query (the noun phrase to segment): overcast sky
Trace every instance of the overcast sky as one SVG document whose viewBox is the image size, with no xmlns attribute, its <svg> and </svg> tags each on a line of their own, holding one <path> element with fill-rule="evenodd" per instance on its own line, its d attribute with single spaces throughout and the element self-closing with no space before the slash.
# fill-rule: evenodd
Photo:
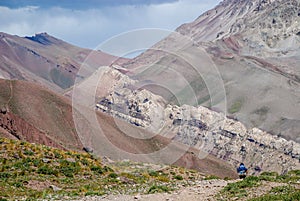
<svg viewBox="0 0 300 201">
<path fill-rule="evenodd" d="M 21 36 L 30 36 L 36 33 L 46 32 L 51 35 L 78 46 L 90 48 L 95 48 L 104 41 L 116 35 L 136 29 L 151 28 L 174 30 L 183 23 L 190 22 L 195 19 L 205 11 L 212 8 L 222 0 L 56 0 L 0 0 L 0 31 Z"/>
</svg>

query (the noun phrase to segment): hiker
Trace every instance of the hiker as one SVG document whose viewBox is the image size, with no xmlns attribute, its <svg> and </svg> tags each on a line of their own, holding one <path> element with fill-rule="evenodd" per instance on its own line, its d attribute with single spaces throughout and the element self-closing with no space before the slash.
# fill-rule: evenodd
<svg viewBox="0 0 300 201">
<path fill-rule="evenodd" d="M 237 173 L 239 174 L 239 178 L 242 179 L 244 179 L 246 176 L 247 172 L 247 168 L 245 167 L 244 163 L 241 163 L 239 167 L 237 169 Z"/>
</svg>

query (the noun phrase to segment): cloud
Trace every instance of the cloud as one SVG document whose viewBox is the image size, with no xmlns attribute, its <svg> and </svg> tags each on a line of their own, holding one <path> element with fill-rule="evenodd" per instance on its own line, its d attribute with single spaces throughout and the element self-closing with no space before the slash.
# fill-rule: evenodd
<svg viewBox="0 0 300 201">
<path fill-rule="evenodd" d="M 42 0 L 44 1 L 38 0 L 0 0 L 0 5 L 3 6 L 11 8 L 19 8 L 29 6 L 37 6 L 43 8 L 59 7 L 63 8 L 79 10 L 83 10 L 98 7 L 112 7 L 126 5 L 145 5 L 158 4 L 174 2 L 179 1 L 177 0 L 112 0 L 83 0 L 85 1 L 79 0 L 65 0 L 61 1 L 47 0 Z"/>
<path fill-rule="evenodd" d="M 151 4 L 133 4 L 138 0 L 133 0 L 119 5 L 82 9 L 71 9 L 64 7 L 50 7 L 44 8 L 32 5 L 18 8 L 0 7 L 0 31 L 23 36 L 30 36 L 36 33 L 44 32 L 81 47 L 94 48 L 102 42 L 115 35 L 135 29 L 150 28 L 157 28 L 174 30 L 182 24 L 193 20 L 205 11 L 211 8 L 219 2 L 219 0 L 191 0 L 169 1 L 164 1 L 164 3 L 153 3 L 158 0 L 153 0 Z"/>
</svg>

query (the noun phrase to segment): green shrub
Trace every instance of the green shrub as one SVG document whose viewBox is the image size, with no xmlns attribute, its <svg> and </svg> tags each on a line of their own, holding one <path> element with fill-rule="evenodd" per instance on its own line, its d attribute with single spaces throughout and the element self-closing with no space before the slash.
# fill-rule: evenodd
<svg viewBox="0 0 300 201">
<path fill-rule="evenodd" d="M 148 172 L 149 175 L 153 177 L 157 177 L 159 175 L 158 172 L 152 170 Z"/>
<path fill-rule="evenodd" d="M 290 193 L 295 191 L 295 188 L 291 186 L 279 186 L 277 187 L 273 187 L 271 191 L 270 192 L 270 193 L 279 194 L 283 194 Z"/>
<path fill-rule="evenodd" d="M 268 176 L 277 177 L 278 175 L 278 173 L 276 172 L 264 172 L 260 175 L 263 176 Z"/>
<path fill-rule="evenodd" d="M 116 179 L 118 176 L 119 175 L 115 173 L 111 173 L 107 176 L 110 178 Z"/>
<path fill-rule="evenodd" d="M 99 174 L 103 174 L 104 172 L 104 171 L 101 167 L 97 166 L 93 166 L 89 169 L 92 169 L 90 170 Z"/>
<path fill-rule="evenodd" d="M 23 160 L 14 163 L 13 166 L 14 167 L 17 169 L 25 170 L 29 168 L 30 166 L 29 160 L 28 162 L 26 159 L 21 159 Z"/>
<path fill-rule="evenodd" d="M 261 197 L 250 199 L 247 201 L 299 201 L 300 199 L 300 190 L 296 190 L 295 192 L 291 192 L 276 194 L 269 194 L 261 196 Z"/>
<path fill-rule="evenodd" d="M 286 174 L 282 175 L 280 175 L 275 178 L 277 180 L 275 181 L 281 182 L 285 182 L 289 180 L 290 178 L 290 176 Z"/>
<path fill-rule="evenodd" d="M 20 182 L 14 182 L 12 185 L 17 188 L 19 188 L 23 186 L 24 185 Z"/>
<path fill-rule="evenodd" d="M 7 178 L 12 177 L 12 174 L 7 172 L 0 172 L 0 178 Z"/>
<path fill-rule="evenodd" d="M 174 179 L 179 180 L 183 180 L 183 177 L 181 175 L 177 175 L 173 177 Z"/>
<path fill-rule="evenodd" d="M 105 194 L 104 192 L 94 191 L 89 191 L 85 193 L 85 196 L 101 196 Z"/>
<path fill-rule="evenodd" d="M 61 167 L 60 170 L 61 173 L 67 177 L 74 177 L 74 168 L 70 167 Z"/>
<path fill-rule="evenodd" d="M 277 174 L 279 173 L 273 172 L 264 172 L 259 176 L 260 180 L 269 181 L 276 181 L 279 175 Z"/>
<path fill-rule="evenodd" d="M 300 176 L 300 170 L 292 170 L 288 172 L 289 175 L 293 175 Z"/>
<path fill-rule="evenodd" d="M 54 154 L 55 158 L 60 159 L 62 159 L 63 158 L 62 154 L 61 154 L 57 151 L 55 149 Z"/>
<path fill-rule="evenodd" d="M 169 192 L 171 189 L 166 186 L 158 185 L 152 185 L 147 192 L 149 194 L 164 192 Z"/>
<path fill-rule="evenodd" d="M 113 172 L 115 171 L 111 168 L 107 166 L 104 166 L 103 169 L 104 172 Z"/>
<path fill-rule="evenodd" d="M 84 158 L 85 159 L 83 159 L 80 161 L 82 165 L 87 166 L 89 166 L 89 164 L 88 160 Z"/>
<path fill-rule="evenodd" d="M 33 159 L 33 161 L 32 162 L 35 167 L 38 167 L 42 165 L 40 164 L 44 164 L 43 163 L 40 159 Z"/>
<path fill-rule="evenodd" d="M 243 180 L 235 183 L 231 183 L 227 184 L 222 191 L 222 193 L 224 193 L 228 195 L 230 197 L 234 196 L 239 198 L 247 196 L 247 193 L 246 188 L 250 188 L 252 187 L 259 186 L 260 184 L 260 180 L 258 177 L 254 176 L 250 176 L 248 177 L 247 177 Z"/>
<path fill-rule="evenodd" d="M 24 153 L 25 155 L 32 156 L 34 155 L 34 152 L 30 150 L 25 150 Z"/>
<path fill-rule="evenodd" d="M 205 176 L 204 180 L 208 180 L 221 179 L 217 176 L 213 175 L 210 175 L 206 177 Z"/>
<path fill-rule="evenodd" d="M 78 174 L 80 172 L 81 168 L 79 164 L 77 163 L 79 162 L 70 162 L 66 160 L 61 160 L 61 163 L 59 169 L 60 173 L 61 173 L 68 177 L 72 177 L 75 175 L 73 174 Z"/>
<path fill-rule="evenodd" d="M 37 173 L 47 175 L 56 175 L 59 173 L 51 167 L 47 165 L 45 165 L 40 167 L 39 167 L 37 171 Z"/>
</svg>

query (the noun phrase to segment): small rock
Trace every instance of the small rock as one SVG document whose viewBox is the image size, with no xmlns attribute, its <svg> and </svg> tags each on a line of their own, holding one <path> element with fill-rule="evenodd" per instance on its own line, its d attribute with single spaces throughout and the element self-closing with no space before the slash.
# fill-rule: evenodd
<svg viewBox="0 0 300 201">
<path fill-rule="evenodd" d="M 13 158 L 14 157 L 16 159 L 20 159 L 20 156 L 18 154 L 14 154 Z"/>
<path fill-rule="evenodd" d="M 50 159 L 44 158 L 41 160 L 45 163 L 49 163 L 50 161 Z"/>
<path fill-rule="evenodd" d="M 113 163 L 114 161 L 108 157 L 106 156 L 105 155 L 102 159 L 103 162 L 106 163 Z"/>
<path fill-rule="evenodd" d="M 93 149 L 89 147 L 83 147 L 83 150 L 88 153 L 93 153 Z"/>
<path fill-rule="evenodd" d="M 77 161 L 73 158 L 67 158 L 66 160 L 69 162 L 75 163 Z"/>
<path fill-rule="evenodd" d="M 134 199 L 140 199 L 142 197 L 140 195 L 136 195 L 135 197 L 134 195 Z"/>
<path fill-rule="evenodd" d="M 5 114 L 7 113 L 7 109 L 4 107 L 0 109 L 0 113 Z"/>
<path fill-rule="evenodd" d="M 55 192 L 62 190 L 62 189 L 54 185 L 50 185 L 50 188 Z"/>
</svg>

